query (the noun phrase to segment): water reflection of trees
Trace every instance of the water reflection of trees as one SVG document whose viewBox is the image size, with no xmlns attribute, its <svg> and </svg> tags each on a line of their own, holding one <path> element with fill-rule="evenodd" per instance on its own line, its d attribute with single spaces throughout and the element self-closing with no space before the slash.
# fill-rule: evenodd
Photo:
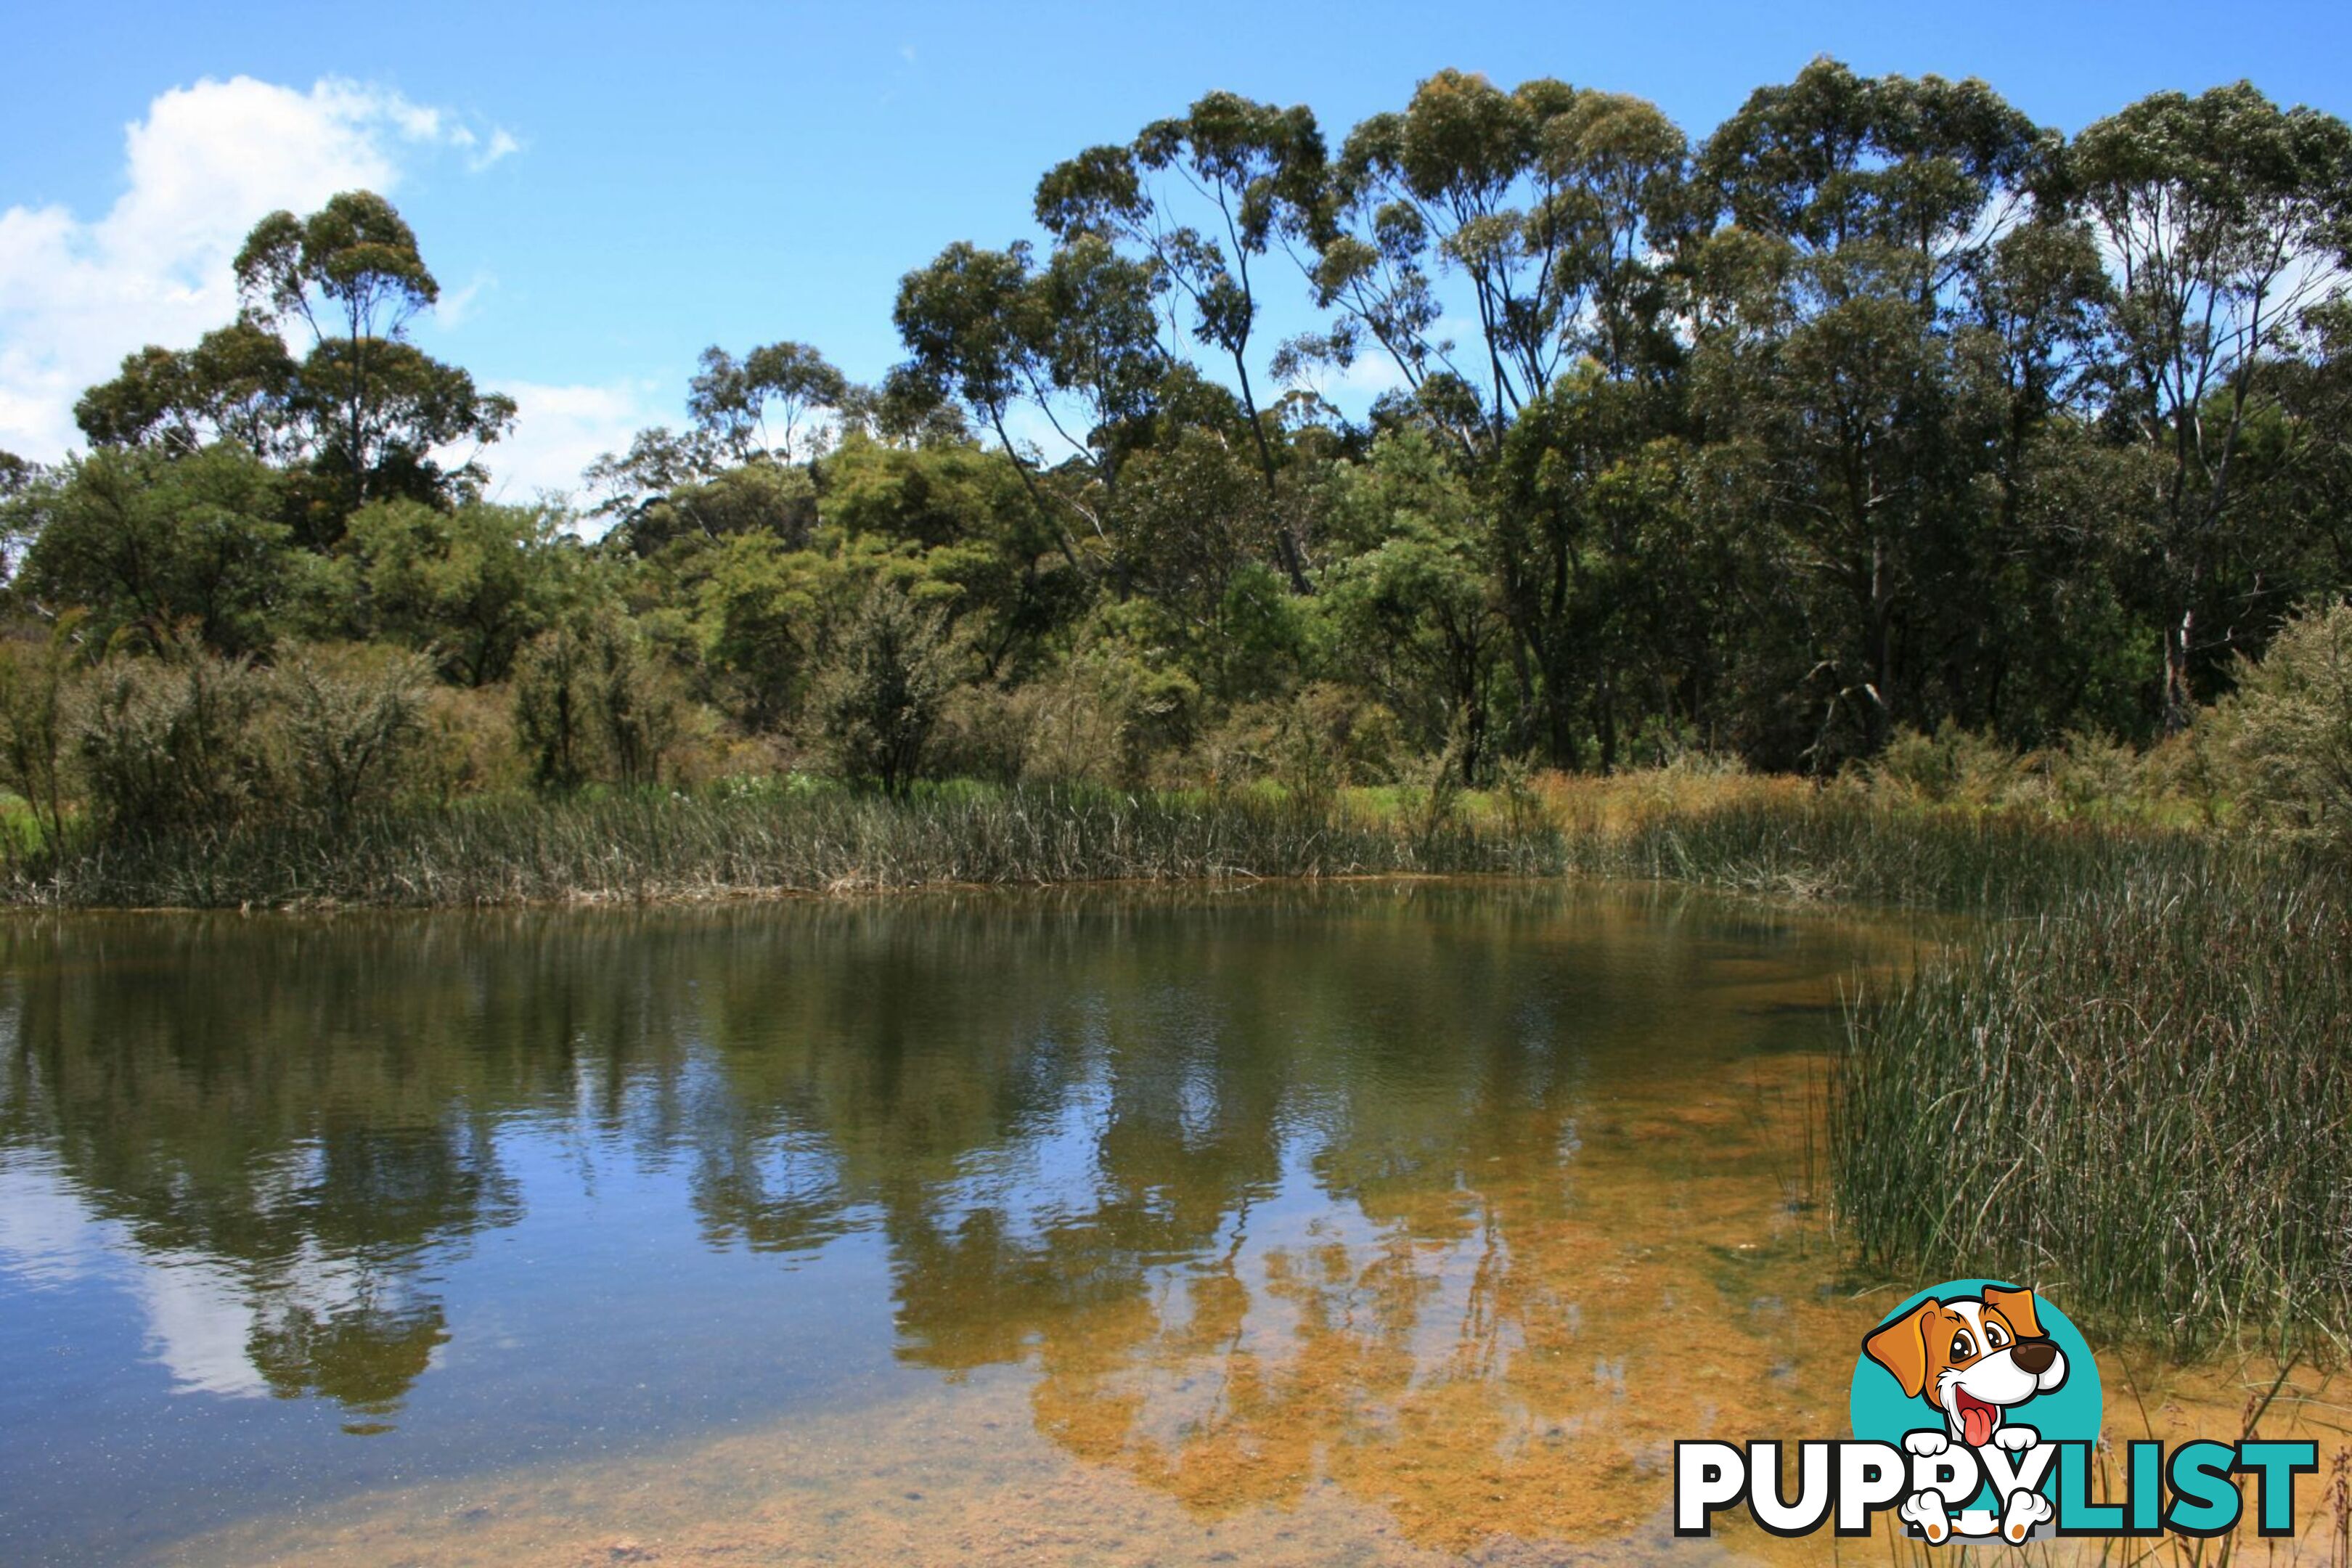
<svg viewBox="0 0 2352 1568">
<path fill-rule="evenodd" d="M 646 1019 L 625 976 L 599 981 L 625 942 L 589 940 L 554 921 L 230 921 L 190 920 L 84 920 L 15 927 L 5 937 L 0 1143 L 45 1150 L 94 1218 L 117 1222 L 152 1265 L 226 1274 L 248 1323 L 247 1356 L 267 1387 L 283 1395 L 324 1394 L 361 1415 L 390 1414 L 448 1334 L 444 1304 L 423 1280 L 427 1262 L 519 1214 L 519 1188 L 500 1162 L 499 1128 L 509 1116 L 559 1108 L 606 1121 L 658 1122 L 677 1047 Z"/>
<path fill-rule="evenodd" d="M 1556 1493 L 1563 1454 L 1618 1472 L 1664 1426 L 1643 1416 L 1625 1357 L 1666 1353 L 1663 1325 L 1769 1345 L 1785 1318 L 1751 1311 L 1750 1267 L 1671 1239 L 1771 1238 L 1755 1118 L 1694 1110 L 1687 1084 L 1790 1022 L 1717 984 L 1775 932 L 1729 930 L 1719 911 L 1665 920 L 1550 890 L 1500 896 L 1426 889 L 1406 899 L 1372 891 L 934 900 L 649 913 L 298 921 L 80 921 L 18 929 L 5 939 L 0 1142 L 48 1150 L 85 1200 L 158 1257 L 200 1255 L 227 1266 L 252 1308 L 249 1358 L 275 1391 L 323 1394 L 366 1416 L 393 1411 L 449 1331 L 431 1267 L 520 1208 L 500 1139 L 518 1121 L 569 1141 L 585 1180 L 603 1158 L 683 1169 L 700 1230 L 712 1247 L 803 1252 L 869 1225 L 887 1238 L 900 1359 L 949 1373 L 1032 1358 L 1039 1427 L 1077 1454 L 1121 1465 L 1208 1508 L 1285 1496 L 1325 1474 L 1410 1512 L 1459 1510 L 1461 1479 L 1541 1472 Z"/>
</svg>

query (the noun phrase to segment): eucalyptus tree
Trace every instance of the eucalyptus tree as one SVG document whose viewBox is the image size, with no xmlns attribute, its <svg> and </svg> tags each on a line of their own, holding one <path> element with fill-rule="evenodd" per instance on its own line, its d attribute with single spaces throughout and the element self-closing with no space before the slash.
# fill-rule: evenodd
<svg viewBox="0 0 2352 1568">
<path fill-rule="evenodd" d="M 1421 84 L 1403 110 L 1370 116 L 1347 138 L 1326 193 L 1314 282 L 1318 303 L 1340 313 L 1331 345 L 1344 354 L 1375 344 L 1395 366 L 1425 418 L 1451 434 L 1457 458 L 1486 489 L 1488 563 L 1513 635 L 1509 661 L 1520 691 L 1511 745 L 1538 744 L 1556 765 L 1573 765 L 1587 722 L 1599 734 L 1603 765 L 1615 758 L 1617 659 L 1602 655 L 1622 596 L 1605 586 L 1630 577 L 1632 542 L 1601 498 L 1614 468 L 1675 427 L 1672 381 L 1680 355 L 1663 250 L 1683 222 L 1689 149 L 1682 131 L 1648 101 L 1541 78 L 1506 91 L 1479 75 L 1444 70 Z M 1439 334 L 1465 309 L 1475 333 L 1465 346 Z"/>
<path fill-rule="evenodd" d="M 93 444 L 116 447 L 152 445 L 184 456 L 215 442 L 230 442 L 268 461 L 299 457 L 299 444 L 289 413 L 299 370 L 280 335 L 247 317 L 205 334 L 193 349 L 175 351 L 151 344 L 125 358 L 115 379 L 88 390 L 75 406 L 78 425 Z"/>
<path fill-rule="evenodd" d="M 1313 277 L 1318 304 L 1342 312 L 1334 349 L 1352 353 L 1369 336 L 1430 409 L 1475 408 L 1475 420 L 1452 421 L 1465 450 L 1494 458 L 1510 423 L 1580 357 L 1593 357 L 1614 377 L 1671 363 L 1654 240 L 1676 220 L 1688 149 L 1683 132 L 1649 102 L 1541 78 L 1506 92 L 1480 75 L 1447 69 L 1421 83 L 1404 110 L 1375 114 L 1355 127 L 1343 145 L 1311 223 L 1319 252 Z M 1465 279 L 1476 335 L 1466 350 L 1438 334 L 1452 319 L 1444 301 L 1447 278 Z M 1475 389 L 1468 404 L 1455 389 Z"/>
<path fill-rule="evenodd" d="M 1169 293 L 1174 338 L 1189 337 L 1229 363 L 1268 498 L 1278 495 L 1280 466 L 1253 372 L 1263 301 L 1258 270 L 1277 244 L 1306 239 L 1306 220 L 1317 205 L 1324 174 L 1325 145 L 1312 112 L 1301 105 L 1284 109 L 1219 90 L 1203 96 L 1183 115 L 1152 121 L 1129 144 L 1097 146 L 1056 166 L 1041 179 L 1034 199 L 1035 218 L 1066 247 L 1088 238 L 1129 247 L 1149 260 Z M 1275 539 L 1283 568 L 1295 592 L 1309 592 L 1304 551 L 1293 526 L 1284 521 Z M 1178 303 L 1189 309 L 1189 324 L 1172 321 Z"/>
<path fill-rule="evenodd" d="M 705 349 L 688 389 L 686 407 L 697 428 L 719 450 L 739 464 L 765 457 L 788 464 L 814 454 L 815 435 L 802 428 L 825 411 L 839 411 L 850 395 L 848 379 L 814 348 L 793 341 L 755 347 L 739 360 L 717 346 Z M 811 435 L 811 447 L 802 447 L 803 433 Z"/>
<path fill-rule="evenodd" d="M 1041 514 L 1052 518 L 1056 545 L 1073 570 L 1084 570 L 1062 515 L 1066 507 L 1075 510 L 1100 532 L 1100 514 L 1062 491 L 1049 497 L 1008 423 L 1045 381 L 1030 251 L 1024 244 L 992 251 L 960 241 L 949 246 L 928 266 L 905 275 L 900 283 L 892 319 L 909 354 L 908 368 L 944 397 L 956 401 L 995 435 Z"/>
<path fill-rule="evenodd" d="M 412 321 L 439 300 L 439 286 L 421 258 L 414 232 L 389 202 L 373 192 L 341 193 L 307 218 L 281 210 L 263 218 L 252 230 L 233 263 L 247 320 L 277 332 L 306 335 L 289 408 L 305 432 L 313 464 L 345 481 L 352 507 L 380 495 L 446 495 L 449 482 L 478 479 L 471 458 L 452 474 L 439 468 L 436 450 L 462 442 L 493 443 L 511 426 L 516 405 L 505 395 L 478 393 L 469 374 L 425 353 L 407 340 Z"/>
<path fill-rule="evenodd" d="M 1112 542 L 1108 512 L 1118 497 L 1120 471 L 1155 410 L 1170 364 L 1156 337 L 1158 271 L 1120 255 L 1097 235 L 1080 233 L 1056 247 L 1041 269 L 1025 242 L 994 252 L 960 242 L 901 281 L 894 318 L 909 356 L 907 373 L 961 406 L 996 436 L 1041 511 L 1055 519 L 1059 547 L 1074 568 L 1080 561 L 1061 516 L 1074 514 L 1105 546 Z M 1077 482 L 1045 482 L 1011 426 L 1024 410 L 1054 431 L 1078 468 Z"/>
<path fill-rule="evenodd" d="M 90 390 L 76 406 L 77 422 L 94 445 L 153 446 L 182 455 L 224 440 L 277 464 L 306 468 L 325 489 L 295 489 L 293 522 L 302 542 L 322 547 L 340 535 L 343 518 L 369 500 L 402 496 L 445 504 L 478 486 L 482 473 L 473 457 L 447 468 L 441 453 L 455 445 L 493 443 L 511 426 L 516 405 L 503 395 L 480 393 L 467 372 L 435 359 L 408 341 L 411 323 L 440 296 L 411 228 L 388 201 L 371 192 L 341 193 L 307 218 L 275 211 L 255 225 L 233 262 L 241 301 L 238 319 L 182 352 L 151 346 L 128 356 L 116 378 Z"/>
<path fill-rule="evenodd" d="M 2240 637 L 2235 616 L 2254 608 L 2274 622 L 2284 605 L 2259 605 L 2252 571 L 2229 581 L 2229 557 L 2245 531 L 2229 529 L 2249 425 L 2263 402 L 2264 362 L 2307 356 L 2316 346 L 2319 322 L 2345 300 L 2352 256 L 2352 132 L 2338 118 L 2305 107 L 2283 110 L 2246 82 L 2189 96 L 2157 93 L 2084 130 L 2071 150 L 2072 174 L 2116 281 L 2109 325 L 2114 358 L 2108 416 L 2158 459 L 2144 507 L 2163 605 L 2164 723 L 2182 729 L 2194 710 L 2197 667 L 2221 664 Z"/>
<path fill-rule="evenodd" d="M 1777 603 L 1769 618 L 1795 636 L 1771 684 L 1805 692 L 1809 736 L 1783 732 L 1775 760 L 1831 763 L 1851 748 L 1874 749 L 1898 722 L 1934 724 L 1933 700 L 1917 688 L 1956 632 L 1948 587 L 1965 563 L 1984 460 L 2000 429 L 2000 411 L 1970 395 L 1960 361 L 1970 313 L 2003 239 L 2032 220 L 2055 141 L 1977 81 L 1862 77 L 1823 59 L 1787 85 L 1759 89 L 1706 141 L 1697 174 L 1717 225 L 1684 250 L 1694 292 L 1692 405 L 1708 447 L 1709 493 L 1750 542 L 1754 592 Z"/>
</svg>

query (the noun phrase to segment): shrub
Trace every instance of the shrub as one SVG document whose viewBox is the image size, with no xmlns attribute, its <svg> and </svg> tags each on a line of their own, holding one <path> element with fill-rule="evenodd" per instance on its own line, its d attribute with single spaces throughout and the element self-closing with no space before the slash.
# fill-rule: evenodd
<svg viewBox="0 0 2352 1568">
<path fill-rule="evenodd" d="M 1056 671 L 1011 689 L 991 687 L 958 689 L 945 703 L 937 762 L 950 773 L 965 773 L 998 782 L 1132 784 L 1140 782 L 1144 766 L 1143 748 L 1128 749 L 1134 737 L 1122 700 L 1127 693 L 1095 678 L 1097 672 L 1090 667 Z"/>
<path fill-rule="evenodd" d="M 2352 853 L 2352 606 L 2340 604 L 2298 616 L 2282 629 L 2261 661 L 2241 663 L 2237 692 L 2224 705 L 2231 721 L 2232 752 L 2243 770 L 2242 789 L 2248 810 L 2257 822 L 2284 836 L 2317 841 L 2339 851 Z"/>
<path fill-rule="evenodd" d="M 614 782 L 633 785 L 656 784 L 682 733 L 684 702 L 674 678 L 649 648 L 640 629 L 618 611 L 610 611 L 593 621 L 585 637 L 589 712 Z"/>
<path fill-rule="evenodd" d="M 298 805 L 339 828 L 359 806 L 388 801 L 417 763 L 424 730 L 424 701 L 433 679 L 429 662 L 421 655 L 378 647 L 313 646 L 290 648 L 272 674 L 278 724 L 286 750 L 286 769 Z"/>
<path fill-rule="evenodd" d="M 887 795 L 900 795 L 919 773 L 954 678 L 950 651 L 941 613 L 915 605 L 903 591 L 878 580 L 870 589 L 841 639 L 835 663 L 820 677 L 812 704 L 822 732 L 844 777 L 877 782 Z"/>
<path fill-rule="evenodd" d="M 2144 786 L 2142 759 L 2131 746 L 2106 734 L 2094 731 L 2069 731 L 2060 746 L 2042 756 L 2056 800 L 2069 815 L 2116 815 L 2141 798 Z"/>
<path fill-rule="evenodd" d="M 198 653 L 171 660 L 125 658 L 98 669 L 73 727 L 74 746 L 86 779 L 89 809 L 103 831 L 112 835 L 141 834 L 183 828 L 226 830 L 274 809 L 286 798 L 284 785 L 264 722 L 268 696 L 268 681 L 247 661 Z"/>
<path fill-rule="evenodd" d="M 1907 728 L 1900 729 L 1868 769 L 1872 791 L 1914 804 L 1985 805 L 2013 804 L 2032 786 L 2023 758 L 1990 735 L 1963 729 L 1948 720 L 1932 736 Z"/>
<path fill-rule="evenodd" d="M 436 685 L 425 690 L 420 711 L 421 731 L 413 785 L 418 795 L 446 808 L 462 796 L 498 793 L 521 787 L 530 777 L 517 731 L 514 695 L 505 688 L 470 688 Z"/>
<path fill-rule="evenodd" d="M 529 762 L 533 783 L 545 791 L 564 792 L 594 779 L 638 786 L 656 783 L 683 731 L 685 701 L 672 675 L 650 648 L 642 631 L 615 605 L 568 619 L 532 641 L 517 662 L 514 710 L 517 741 Z"/>
<path fill-rule="evenodd" d="M 516 659 L 513 707 L 516 741 L 528 763 L 532 784 L 543 792 L 562 793 L 576 789 L 590 777 L 593 740 L 586 690 L 589 666 L 578 629 L 565 623 L 540 635 L 524 647 Z"/>
<path fill-rule="evenodd" d="M 69 757 L 66 733 L 72 628 L 80 616 L 70 611 L 42 639 L 11 639 L 0 645 L 0 782 L 24 797 L 44 838 L 54 844 L 63 836 L 67 766 Z"/>
<path fill-rule="evenodd" d="M 1106 637 L 1082 651 L 1072 662 L 1073 710 L 1084 709 L 1087 721 L 1074 731 L 1099 748 L 1092 756 L 1070 759 L 1065 776 L 1097 777 L 1120 788 L 1139 788 L 1150 780 L 1154 758 L 1183 750 L 1197 733 L 1202 694 L 1198 682 L 1184 669 L 1161 666 L 1121 638 Z"/>
</svg>

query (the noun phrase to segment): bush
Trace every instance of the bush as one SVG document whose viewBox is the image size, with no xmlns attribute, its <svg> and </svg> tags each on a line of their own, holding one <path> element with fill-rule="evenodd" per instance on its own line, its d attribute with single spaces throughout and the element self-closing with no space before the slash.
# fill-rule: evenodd
<svg viewBox="0 0 2352 1568">
<path fill-rule="evenodd" d="M 68 678 L 72 631 L 80 616 L 70 611 L 40 640 L 11 639 L 0 645 L 0 783 L 25 797 L 43 837 L 53 844 L 62 837 L 67 791 Z"/>
<path fill-rule="evenodd" d="M 1985 806 L 2015 803 L 2034 786 L 2022 757 L 1990 735 L 1965 730 L 1948 721 L 1931 736 L 1907 728 L 1899 729 L 1868 770 L 1873 792 L 1912 804 Z"/>
<path fill-rule="evenodd" d="M 131 658 L 110 662 L 96 671 L 73 726 L 74 745 L 86 780 L 89 807 L 102 831 L 118 837 L 185 828 L 227 830 L 279 807 L 288 794 L 265 721 L 269 684 L 247 661 L 199 653 L 171 660 Z"/>
<path fill-rule="evenodd" d="M 496 794 L 522 787 L 530 777 L 517 731 L 514 695 L 506 688 L 467 688 L 436 685 L 425 693 L 414 785 L 418 795 L 446 808 L 466 795 Z"/>
<path fill-rule="evenodd" d="M 842 775 L 849 779 L 877 781 L 887 794 L 900 795 L 919 773 L 955 676 L 941 613 L 917 605 L 903 591 L 877 580 L 841 638 L 836 662 L 819 678 L 812 708 Z"/>
<path fill-rule="evenodd" d="M 637 626 L 614 611 L 598 617 L 591 626 L 585 641 L 588 658 L 587 695 L 591 716 L 613 779 L 626 785 L 656 784 L 682 732 L 683 700 L 673 676 L 650 651 Z"/>
<path fill-rule="evenodd" d="M 562 624 L 534 638 L 518 656 L 513 681 L 515 733 L 518 745 L 527 760 L 532 784 L 543 792 L 564 793 L 576 789 L 590 778 L 593 740 L 585 689 L 588 678 L 585 652 L 576 628 Z"/>
<path fill-rule="evenodd" d="M 360 806 L 389 801 L 416 766 L 424 731 L 424 703 L 433 680 L 430 664 L 423 656 L 381 647 L 312 646 L 289 648 L 272 675 L 278 731 L 286 750 L 286 771 L 298 805 L 340 828 Z"/>
<path fill-rule="evenodd" d="M 2284 836 L 2316 841 L 2340 852 L 2352 853 L 2352 605 L 2339 604 L 2299 616 L 2280 631 L 2263 660 L 2242 662 L 2237 692 L 2224 703 L 2233 755 L 2243 770 L 2242 789 L 2246 805 L 2254 821 Z"/>
<path fill-rule="evenodd" d="M 1185 749 L 1196 735 L 1203 694 L 1197 681 L 1182 669 L 1163 667 L 1120 637 L 1103 637 L 1073 659 L 1071 674 L 1072 719 L 1082 707 L 1086 722 L 1072 727 L 1071 739 L 1084 736 L 1094 751 L 1065 759 L 1062 776 L 1096 778 L 1121 788 L 1140 788 L 1151 780 L 1154 759 Z"/>
<path fill-rule="evenodd" d="M 2131 746 L 2102 732 L 2069 731 L 2059 747 L 2043 754 L 2043 762 L 2058 803 L 2069 816 L 2115 815 L 2142 797 L 2145 783 L 2142 759 Z"/>
<path fill-rule="evenodd" d="M 593 779 L 634 785 L 656 784 L 682 732 L 684 702 L 674 679 L 647 646 L 642 631 L 614 606 L 568 621 L 533 639 L 517 661 L 514 710 L 517 741 L 528 760 L 533 783 L 543 790 L 564 793 Z"/>
</svg>

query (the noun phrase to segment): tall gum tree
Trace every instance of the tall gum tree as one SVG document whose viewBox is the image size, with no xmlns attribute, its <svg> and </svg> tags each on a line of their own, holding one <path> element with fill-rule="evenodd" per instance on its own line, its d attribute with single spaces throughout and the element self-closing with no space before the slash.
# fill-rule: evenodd
<svg viewBox="0 0 2352 1568">
<path fill-rule="evenodd" d="M 332 544 L 350 513 L 372 500 L 402 497 L 446 505 L 478 487 L 482 475 L 475 458 L 511 426 L 516 405 L 502 395 L 480 393 L 467 372 L 425 354 L 409 341 L 409 325 L 438 299 L 438 285 L 421 258 L 414 232 L 389 202 L 373 192 L 341 193 L 307 218 L 279 210 L 255 225 L 234 261 L 242 308 L 236 321 L 207 334 L 190 351 L 151 346 L 126 357 L 117 378 L 89 390 L 76 406 L 77 422 L 95 446 L 161 447 L 183 455 L 216 441 L 229 441 L 274 464 L 308 468 L 315 482 L 293 489 L 297 538 L 316 548 Z M 476 453 L 449 467 L 443 453 L 472 442 Z"/>
<path fill-rule="evenodd" d="M 1977 481 L 1995 435 L 1958 370 L 1971 308 L 2001 239 L 2036 213 L 2034 188 L 2056 142 L 1978 81 L 1859 76 L 1822 59 L 1785 86 L 1759 89 L 1706 142 L 1697 176 L 1716 212 L 1713 228 L 1685 252 L 1696 291 L 1692 399 L 1723 493 L 1760 555 L 1756 577 L 1810 647 L 1810 669 L 1790 675 L 1793 700 L 1814 706 L 1811 762 L 1826 767 L 1847 749 L 1875 750 L 1900 722 L 1931 721 L 1916 681 L 1949 631 L 1920 590 L 1971 529 Z"/>
<path fill-rule="evenodd" d="M 2303 106 L 2283 110 L 2245 81 L 2190 98 L 2174 91 L 2154 95 L 2084 129 L 2070 151 L 2070 175 L 2116 282 L 2111 313 L 2110 418 L 2159 458 L 2147 510 L 2156 574 L 2165 599 L 2163 719 L 2168 731 L 2185 729 L 2194 710 L 2197 660 L 2233 649 L 2235 612 L 2257 606 L 2213 600 L 2246 431 L 2262 398 L 2263 362 L 2306 356 L 2317 346 L 2317 322 L 2346 299 L 2352 258 L 2352 133 L 2339 119 Z"/>
<path fill-rule="evenodd" d="M 1310 110 L 1259 103 L 1228 92 L 1210 92 L 1183 115 L 1153 121 L 1129 145 L 1093 147 L 1047 172 L 1037 187 L 1034 206 L 1037 221 L 1066 245 L 1088 235 L 1132 247 L 1151 261 L 1171 295 L 1190 307 L 1189 337 L 1229 363 L 1266 493 L 1280 508 L 1280 466 L 1252 371 L 1262 302 L 1257 271 L 1277 242 L 1295 237 L 1297 216 L 1313 210 L 1325 161 L 1324 142 Z M 1295 593 L 1310 593 L 1305 551 L 1294 526 L 1286 519 L 1276 526 L 1276 552 Z"/>
</svg>

